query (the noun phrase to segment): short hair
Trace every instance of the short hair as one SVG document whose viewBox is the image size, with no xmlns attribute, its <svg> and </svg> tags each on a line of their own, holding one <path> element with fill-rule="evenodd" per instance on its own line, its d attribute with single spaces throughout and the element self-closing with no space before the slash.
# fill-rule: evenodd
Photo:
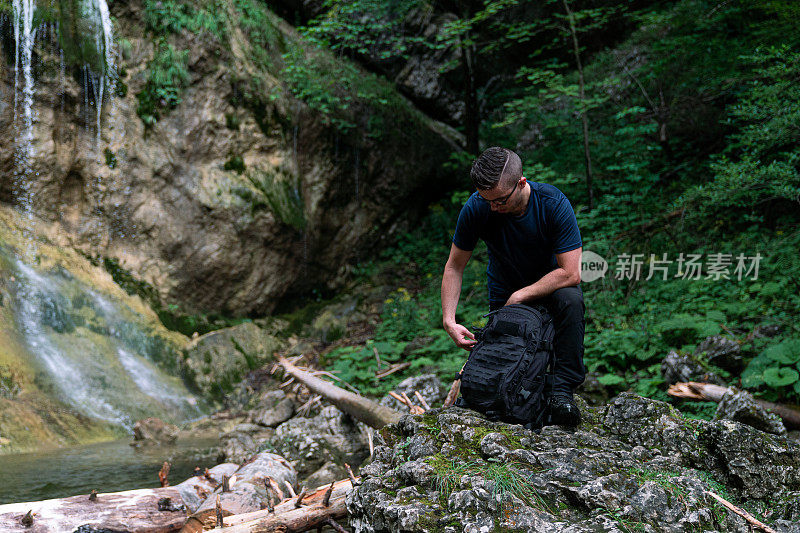
<svg viewBox="0 0 800 533">
<path fill-rule="evenodd" d="M 489 190 L 497 186 L 501 180 L 509 185 L 518 180 L 522 177 L 522 163 L 520 157 L 514 152 L 508 149 L 500 147 L 492 147 L 485 150 L 473 163 L 470 174 L 473 186 L 479 190 Z"/>
</svg>

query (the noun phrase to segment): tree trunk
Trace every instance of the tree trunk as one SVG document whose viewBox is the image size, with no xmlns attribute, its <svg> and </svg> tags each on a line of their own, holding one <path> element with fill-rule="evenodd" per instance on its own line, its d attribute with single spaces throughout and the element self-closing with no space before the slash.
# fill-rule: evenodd
<svg viewBox="0 0 800 533">
<path fill-rule="evenodd" d="M 399 412 L 377 403 L 364 397 L 348 391 L 298 368 L 283 357 L 278 357 L 277 360 L 287 373 L 303 384 L 313 392 L 322 396 L 341 410 L 349 414 L 358 420 L 374 428 L 378 429 L 386 425 L 398 422 L 403 414 Z"/>
<path fill-rule="evenodd" d="M 110 493 L 99 493 L 93 501 L 88 494 L 48 500 L 0 505 L 0 531 L 24 531 L 20 521 L 30 510 L 32 521 L 29 529 L 38 533 L 72 531 L 88 523 L 99 530 L 126 531 L 133 533 L 167 533 L 179 531 L 186 521 L 187 507 L 191 513 L 205 496 L 211 493 L 221 480 L 221 473 L 234 471 L 237 465 L 219 465 L 211 470 L 213 479 L 200 476 L 193 477 L 176 486 L 150 489 L 141 489 Z"/>
<path fill-rule="evenodd" d="M 561 0 L 566 12 L 573 44 L 573 51 L 579 75 L 579 86 L 580 114 L 583 130 L 583 137 L 588 203 L 589 210 L 593 209 L 593 182 L 592 167 L 589 143 L 589 132 L 585 98 L 585 84 L 583 67 L 580 57 L 580 52 L 575 22 L 573 14 L 569 6 L 568 0 Z"/>
<path fill-rule="evenodd" d="M 471 40 L 469 30 L 460 39 L 461 56 L 464 79 L 464 93 L 465 115 L 464 120 L 466 143 L 466 151 L 476 156 L 480 153 L 479 139 L 480 115 L 477 94 L 475 74 L 475 47 Z M 472 16 L 472 2 L 464 0 L 462 7 L 464 20 L 470 20 Z"/>
</svg>

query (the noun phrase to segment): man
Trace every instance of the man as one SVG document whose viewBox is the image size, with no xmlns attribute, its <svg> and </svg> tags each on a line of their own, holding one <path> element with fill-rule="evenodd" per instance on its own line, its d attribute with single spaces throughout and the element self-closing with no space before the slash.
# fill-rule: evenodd
<svg viewBox="0 0 800 533">
<path fill-rule="evenodd" d="M 585 325 L 583 295 L 579 287 L 582 241 L 573 210 L 566 196 L 554 186 L 527 181 L 522 172 L 522 162 L 517 154 L 505 148 L 493 147 L 483 152 L 474 163 L 471 170 L 471 180 L 477 191 L 467 200 L 459 215 L 449 257 L 443 273 L 441 295 L 444 328 L 459 347 L 470 350 L 476 342 L 473 333 L 456 321 L 456 310 L 461 290 L 463 271 L 479 238 L 487 243 L 489 259 L 487 271 L 490 309 L 494 310 L 509 304 L 544 304 L 552 315 L 555 327 L 554 348 L 555 355 L 553 388 L 549 406 L 553 423 L 575 427 L 580 421 L 580 413 L 573 399 L 574 390 L 584 381 L 583 340 Z"/>
</svg>

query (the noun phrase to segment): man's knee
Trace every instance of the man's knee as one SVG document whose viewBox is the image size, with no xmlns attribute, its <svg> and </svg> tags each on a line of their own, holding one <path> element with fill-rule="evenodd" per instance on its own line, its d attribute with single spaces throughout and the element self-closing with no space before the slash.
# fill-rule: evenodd
<svg viewBox="0 0 800 533">
<path fill-rule="evenodd" d="M 583 295 L 579 287 L 576 286 L 572 287 L 566 287 L 558 289 L 551 294 L 551 301 L 557 313 L 570 318 L 583 318 L 585 310 Z"/>
</svg>

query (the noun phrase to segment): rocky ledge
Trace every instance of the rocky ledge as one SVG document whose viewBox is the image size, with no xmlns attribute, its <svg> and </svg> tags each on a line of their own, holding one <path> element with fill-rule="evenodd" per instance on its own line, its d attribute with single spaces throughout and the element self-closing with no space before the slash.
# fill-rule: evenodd
<svg viewBox="0 0 800 533">
<path fill-rule="evenodd" d="M 800 444 L 785 437 L 772 435 L 728 419 L 712 422 L 685 418 L 668 404 L 624 393 L 603 407 L 593 408 L 583 404 L 584 422 L 576 431 L 550 426 L 535 434 L 518 426 L 489 421 L 474 412 L 457 408 L 435 409 L 419 416 L 407 415 L 397 425 L 385 427 L 376 437 L 375 460 L 361 468 L 362 482 L 347 498 L 351 526 L 356 533 L 388 532 L 426 532 L 551 531 L 556 532 L 701 531 L 750 532 L 748 521 L 722 506 L 707 493 L 712 492 L 741 507 L 779 532 L 800 532 Z"/>
</svg>

